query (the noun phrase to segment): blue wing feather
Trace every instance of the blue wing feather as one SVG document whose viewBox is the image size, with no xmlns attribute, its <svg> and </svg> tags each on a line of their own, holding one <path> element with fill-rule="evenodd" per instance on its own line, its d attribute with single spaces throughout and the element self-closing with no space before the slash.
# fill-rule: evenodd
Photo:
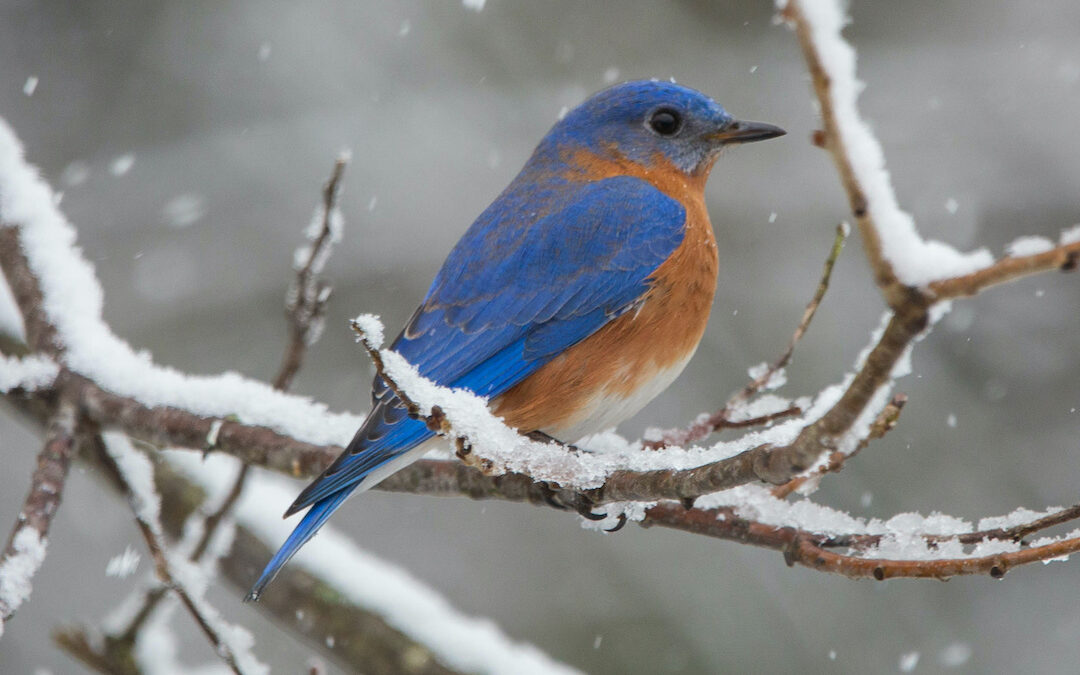
<svg viewBox="0 0 1080 675">
<path fill-rule="evenodd" d="M 648 289 L 651 275 L 682 242 L 686 209 L 645 181 L 624 176 L 542 189 L 524 173 L 473 224 L 451 252 L 416 313 L 392 346 L 425 376 L 440 384 L 466 388 L 488 398 L 504 393 L 566 349 L 584 339 L 636 303 Z M 301 493 L 285 515 L 313 506 L 268 566 L 252 591 L 255 597 L 293 553 L 308 540 L 351 491 L 373 471 L 433 436 L 422 422 L 408 418 L 399 401 L 377 377 L 373 390 L 373 409 L 343 454 L 315 481 Z"/>
</svg>

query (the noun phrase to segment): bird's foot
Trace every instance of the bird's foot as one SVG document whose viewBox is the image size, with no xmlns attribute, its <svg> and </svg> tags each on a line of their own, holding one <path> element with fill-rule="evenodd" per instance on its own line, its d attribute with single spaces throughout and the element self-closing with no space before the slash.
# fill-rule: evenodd
<svg viewBox="0 0 1080 675">
<path fill-rule="evenodd" d="M 596 522 L 608 519 L 608 513 L 597 513 L 593 511 L 598 505 L 586 493 L 572 490 L 565 490 L 555 483 L 539 481 L 542 497 L 548 505 L 561 510 L 573 510 L 585 519 Z M 620 513 L 616 525 L 605 531 L 615 532 L 623 528 L 627 521 L 626 514 Z"/>
</svg>

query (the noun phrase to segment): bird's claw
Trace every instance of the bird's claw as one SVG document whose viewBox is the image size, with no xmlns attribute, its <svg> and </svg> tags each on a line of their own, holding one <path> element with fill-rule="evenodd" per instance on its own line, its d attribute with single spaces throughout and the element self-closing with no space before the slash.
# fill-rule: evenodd
<svg viewBox="0 0 1080 675">
<path fill-rule="evenodd" d="M 545 503 L 560 510 L 573 510 L 585 519 L 596 522 L 603 521 L 609 517 L 608 513 L 595 513 L 596 503 L 585 494 L 573 491 L 570 499 L 566 499 L 566 492 L 556 485 L 548 482 L 537 482 L 541 490 L 541 496 Z M 611 529 L 605 529 L 606 532 L 617 532 L 625 526 L 627 519 L 625 513 L 619 513 L 617 523 Z"/>
</svg>

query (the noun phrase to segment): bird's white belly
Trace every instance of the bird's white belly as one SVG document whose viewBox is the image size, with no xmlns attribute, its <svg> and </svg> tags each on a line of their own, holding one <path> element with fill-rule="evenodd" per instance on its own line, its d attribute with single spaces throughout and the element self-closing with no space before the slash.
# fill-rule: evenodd
<svg viewBox="0 0 1080 675">
<path fill-rule="evenodd" d="M 589 400 L 569 422 L 558 426 L 543 429 L 544 432 L 564 442 L 573 443 L 584 437 L 616 426 L 623 421 L 633 416 L 669 386 L 683 370 L 696 350 L 692 350 L 682 359 L 664 368 L 660 369 L 633 392 L 628 395 L 618 392 L 609 391 L 603 388 Z"/>
</svg>

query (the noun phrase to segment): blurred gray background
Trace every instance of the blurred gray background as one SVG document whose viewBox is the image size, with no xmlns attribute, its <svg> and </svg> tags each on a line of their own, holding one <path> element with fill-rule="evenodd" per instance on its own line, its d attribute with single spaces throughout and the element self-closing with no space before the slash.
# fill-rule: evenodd
<svg viewBox="0 0 1080 675">
<path fill-rule="evenodd" d="M 489 3 L 479 14 L 452 2 L 0 2 L 0 112 L 21 136 L 30 158 L 56 187 L 107 292 L 106 317 L 117 333 L 164 364 L 204 374 L 230 369 L 265 379 L 276 370 L 285 341 L 282 303 L 292 256 L 337 152 L 352 149 L 343 202 L 347 233 L 325 273 L 336 287 L 325 336 L 311 354 L 296 389 L 341 409 L 363 410 L 370 370 L 344 323 L 360 311 L 380 313 L 392 328 L 407 318 L 453 241 L 508 182 L 560 112 L 613 80 L 668 76 L 713 95 L 735 115 L 780 124 L 790 135 L 729 154 L 715 170 L 707 193 L 721 251 L 720 289 L 709 329 L 693 364 L 675 386 L 621 431 L 633 437 L 647 425 L 674 426 L 715 407 L 746 380 L 746 367 L 779 354 L 808 298 L 846 202 L 828 156 L 807 142 L 816 120 L 794 35 L 771 22 L 772 2 Z M 779 554 L 673 532 L 634 528 L 609 537 L 581 530 L 573 517 L 524 506 L 373 493 L 349 504 L 334 520 L 364 546 L 431 583 L 464 612 L 491 617 L 509 633 L 591 673 L 807 672 L 854 673 L 897 671 L 902 655 L 919 652 L 917 672 L 1052 672 L 1072 669 L 1080 656 L 1080 560 L 1016 570 L 999 583 L 986 578 L 860 583 L 785 566 Z M 1022 233 L 1050 236 L 1080 221 L 1080 5 L 1073 0 L 987 3 L 855 1 L 850 35 L 860 52 L 859 75 L 870 84 L 860 103 L 883 143 L 902 205 L 914 214 L 924 234 L 967 248 L 985 244 L 996 251 Z M 825 483 L 815 498 L 867 517 L 939 510 L 969 518 L 1078 501 L 1080 439 L 1080 277 L 1054 273 L 964 301 L 915 352 L 914 373 L 899 384 L 912 397 L 898 429 Z M 0 673 L 82 672 L 49 644 L 48 631 L 62 621 L 92 621 L 111 608 L 133 583 L 104 576 L 106 562 L 130 544 L 143 550 L 125 507 L 82 469 L 74 471 L 33 596 L 0 642 Z M 832 288 L 792 367 L 788 393 L 807 394 L 842 378 L 883 311 L 854 238 L 838 265 Z M 0 415 L 0 524 L 13 522 L 40 447 L 36 432 Z M 257 629 L 257 653 L 282 672 L 297 672 L 312 652 L 280 634 L 224 587 L 216 596 L 226 614 Z M 202 639 L 178 616 L 188 663 L 213 659 Z"/>
</svg>

